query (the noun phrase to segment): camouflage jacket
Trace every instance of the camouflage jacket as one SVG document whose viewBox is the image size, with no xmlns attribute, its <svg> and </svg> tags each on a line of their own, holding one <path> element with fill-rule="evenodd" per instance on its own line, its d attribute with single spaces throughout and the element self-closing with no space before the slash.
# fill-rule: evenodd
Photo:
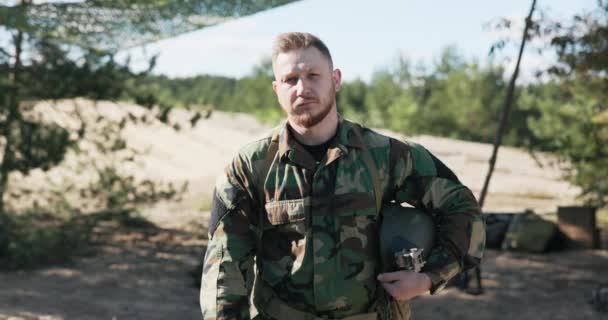
<svg viewBox="0 0 608 320">
<path fill-rule="evenodd" d="M 407 202 L 431 214 L 436 224 L 438 239 L 423 270 L 432 280 L 432 294 L 461 270 L 479 264 L 484 249 L 485 235 L 479 207 L 473 195 L 446 166 L 420 145 L 396 140 L 370 130 L 340 117 L 338 131 L 320 164 L 293 138 L 286 125 L 280 126 L 269 135 L 242 148 L 216 184 L 209 228 L 209 242 L 205 257 L 200 301 L 204 319 L 249 319 L 249 297 L 255 272 L 278 298 L 293 308 L 325 317 L 340 318 L 370 311 L 381 286 L 376 279 L 379 269 L 377 224 L 378 215 L 371 172 L 362 159 L 362 152 L 370 152 L 384 189 L 384 201 Z M 275 143 L 275 152 L 268 152 L 271 143 Z"/>
</svg>

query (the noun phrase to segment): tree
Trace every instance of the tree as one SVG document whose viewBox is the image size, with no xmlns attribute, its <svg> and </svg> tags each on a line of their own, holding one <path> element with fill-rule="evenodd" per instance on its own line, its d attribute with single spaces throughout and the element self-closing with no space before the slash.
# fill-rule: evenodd
<svg viewBox="0 0 608 320">
<path fill-rule="evenodd" d="M 0 212 L 4 211 L 4 197 L 10 172 L 19 168 L 24 170 L 38 163 L 22 161 L 29 151 L 21 152 L 27 137 L 27 121 L 23 119 L 21 106 L 24 99 L 38 99 L 47 96 L 58 97 L 71 87 L 56 88 L 57 83 L 63 83 L 65 79 L 56 80 L 40 77 L 39 70 L 50 66 L 55 70 L 84 70 L 88 76 L 93 71 L 120 76 L 121 69 L 113 60 L 113 54 L 119 50 L 213 25 L 234 18 L 240 17 L 290 2 L 292 0 L 239 1 L 195 1 L 183 0 L 169 1 L 159 0 L 140 2 L 121 0 L 90 0 L 79 2 L 35 2 L 31 0 L 0 1 L 0 26 L 4 32 L 10 35 L 11 48 L 0 48 L 0 68 L 7 77 L 0 80 L 0 128 L 2 162 L 0 166 Z M 95 77 L 88 92 L 103 96 L 118 94 L 112 90 L 122 90 L 121 82 L 112 81 L 111 77 L 102 78 L 109 81 L 101 82 Z M 83 88 L 81 81 L 88 79 L 77 72 L 71 75 L 77 88 Z M 40 56 L 60 58 L 52 60 L 58 64 L 37 64 Z M 79 60 L 84 60 L 84 64 L 79 65 Z"/>
<path fill-rule="evenodd" d="M 276 96 L 272 88 L 272 82 L 274 78 L 272 71 L 272 64 L 270 59 L 263 59 L 260 64 L 254 67 L 250 75 L 238 80 L 236 84 L 232 98 L 226 101 L 226 109 L 234 111 L 251 113 L 264 122 L 269 123 L 276 123 L 283 117 L 283 113 L 277 101 Z"/>
<path fill-rule="evenodd" d="M 387 71 L 379 71 L 374 74 L 365 96 L 365 105 L 367 109 L 367 118 L 364 123 L 368 126 L 373 127 L 384 127 L 392 116 L 389 109 L 392 104 L 394 104 L 395 100 L 401 93 L 402 89 L 396 81 L 391 73 Z"/>
<path fill-rule="evenodd" d="M 559 155 L 568 165 L 566 177 L 575 184 L 582 188 L 582 197 L 588 204 L 602 207 L 608 205 L 608 182 L 605 178 L 608 174 L 608 123 L 603 120 L 608 108 L 608 80 L 606 76 L 608 71 L 608 2 L 598 0 L 595 8 L 591 11 L 573 16 L 569 21 L 553 21 L 547 16 L 536 21 L 537 34 L 549 39 L 547 47 L 553 49 L 557 55 L 557 62 L 544 72 L 552 79 L 544 93 L 536 90 L 537 96 L 527 98 L 530 104 L 537 103 L 540 113 L 539 118 L 530 122 L 530 126 L 542 147 Z M 536 92 L 529 89 L 529 94 Z"/>
<path fill-rule="evenodd" d="M 340 112 L 348 118 L 359 122 L 363 122 L 367 114 L 365 104 L 367 89 L 367 85 L 361 80 L 359 79 L 351 82 L 343 82 L 337 96 L 337 105 Z"/>
<path fill-rule="evenodd" d="M 545 92 L 537 92 L 535 96 L 527 98 L 537 105 L 540 111 L 540 117 L 530 121 L 529 125 L 538 139 L 538 143 L 546 149 L 560 156 L 568 165 L 566 176 L 570 181 L 582 188 L 582 196 L 587 204 L 602 207 L 608 203 L 608 182 L 605 177 L 608 172 L 608 123 L 601 119 L 602 110 L 605 110 L 605 94 L 595 92 L 588 87 L 586 82 L 577 82 L 568 84 L 567 91 L 561 84 L 551 83 Z"/>
</svg>

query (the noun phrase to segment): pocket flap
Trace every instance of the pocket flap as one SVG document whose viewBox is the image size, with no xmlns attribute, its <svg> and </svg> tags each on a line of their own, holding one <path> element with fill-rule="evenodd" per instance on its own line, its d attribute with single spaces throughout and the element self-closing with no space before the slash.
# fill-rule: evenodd
<svg viewBox="0 0 608 320">
<path fill-rule="evenodd" d="M 268 219 L 272 225 L 277 225 L 292 222 L 304 220 L 306 216 L 306 212 L 305 208 L 310 205 L 310 196 L 302 199 L 285 200 L 270 202 L 265 204 L 265 207 L 267 214 Z"/>
</svg>

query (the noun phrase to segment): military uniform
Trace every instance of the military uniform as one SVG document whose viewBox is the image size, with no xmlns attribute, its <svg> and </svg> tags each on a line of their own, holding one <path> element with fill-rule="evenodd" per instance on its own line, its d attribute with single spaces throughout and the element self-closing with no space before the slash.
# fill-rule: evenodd
<svg viewBox="0 0 608 320">
<path fill-rule="evenodd" d="M 407 202 L 429 213 L 435 221 L 437 230 L 437 245 L 431 250 L 424 270 L 432 282 L 431 294 L 443 287 L 449 279 L 465 268 L 469 268 L 479 263 L 484 249 L 485 235 L 479 207 L 473 195 L 446 166 L 420 145 L 398 141 L 339 117 L 338 130 L 323 160 L 318 163 L 295 139 L 285 123 L 269 135 L 242 148 L 216 184 L 209 229 L 209 242 L 205 257 L 200 301 L 204 319 L 292 319 L 375 319 L 376 302 L 382 287 L 376 279 L 379 272 L 378 239 L 379 215 L 377 201 Z"/>
</svg>

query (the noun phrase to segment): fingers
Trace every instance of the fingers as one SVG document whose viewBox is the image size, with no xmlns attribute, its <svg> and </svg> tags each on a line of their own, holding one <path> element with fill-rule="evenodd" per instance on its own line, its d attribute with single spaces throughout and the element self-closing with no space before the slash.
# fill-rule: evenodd
<svg viewBox="0 0 608 320">
<path fill-rule="evenodd" d="M 391 272 L 379 274 L 377 278 L 380 281 L 384 283 L 385 282 L 392 282 L 401 280 L 403 276 L 402 273 L 402 271 L 399 271 L 395 272 Z"/>
<path fill-rule="evenodd" d="M 428 276 L 413 272 L 407 271 L 399 271 L 380 274 L 377 278 L 385 289 L 394 299 L 402 301 L 403 300 L 408 300 L 423 293 L 427 292 L 430 285 L 430 280 Z"/>
</svg>

